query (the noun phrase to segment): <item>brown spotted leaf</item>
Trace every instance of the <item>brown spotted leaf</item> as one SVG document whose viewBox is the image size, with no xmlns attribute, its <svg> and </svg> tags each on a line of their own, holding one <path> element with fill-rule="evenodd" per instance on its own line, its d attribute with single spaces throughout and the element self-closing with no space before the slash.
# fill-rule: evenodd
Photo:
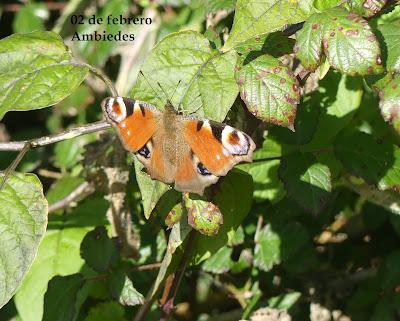
<svg viewBox="0 0 400 321">
<path fill-rule="evenodd" d="M 296 115 L 297 105 L 300 100 L 300 95 L 298 83 L 291 71 L 280 63 L 278 59 L 267 55 L 263 55 L 249 62 L 243 61 L 242 65 L 238 67 L 235 75 L 239 88 L 241 97 L 251 113 L 262 120 L 294 130 L 293 124 Z"/>
<path fill-rule="evenodd" d="M 294 50 L 297 58 L 301 61 L 303 66 L 310 70 L 315 70 L 321 62 L 322 54 L 324 54 L 332 67 L 346 74 L 353 75 L 359 75 L 378 74 L 383 72 L 383 70 L 380 47 L 376 37 L 365 19 L 354 13 L 350 13 L 345 9 L 336 7 L 325 11 L 322 13 L 312 15 L 306 22 L 304 26 L 297 34 L 296 44 Z"/>
<path fill-rule="evenodd" d="M 219 228 L 223 223 L 223 217 L 221 212 L 218 207 L 213 203 L 197 199 L 198 200 L 193 200 L 187 197 L 186 202 L 186 206 L 188 210 L 188 221 L 189 225 L 202 234 L 210 236 L 217 235 Z"/>
<path fill-rule="evenodd" d="M 381 10 L 386 4 L 388 0 L 349 0 L 348 5 L 351 11 L 365 17 L 371 17 L 375 15 L 381 11 Z"/>
<path fill-rule="evenodd" d="M 396 76 L 393 80 L 386 85 L 383 89 L 379 91 L 380 102 L 379 105 L 384 120 L 392 124 L 396 131 L 400 134 L 400 76 Z"/>
</svg>

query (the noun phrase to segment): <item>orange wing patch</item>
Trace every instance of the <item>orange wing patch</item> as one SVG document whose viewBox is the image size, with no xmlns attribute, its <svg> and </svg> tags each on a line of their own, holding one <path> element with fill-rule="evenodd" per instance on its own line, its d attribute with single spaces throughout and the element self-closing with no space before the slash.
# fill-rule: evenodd
<svg viewBox="0 0 400 321">
<path fill-rule="evenodd" d="M 125 119 L 116 125 L 120 137 L 124 144 L 125 148 L 131 151 L 136 152 L 145 145 L 148 140 L 153 136 L 156 129 L 156 120 L 153 112 L 148 109 L 144 109 L 143 113 L 140 108 L 134 108 L 133 113 Z"/>
<path fill-rule="evenodd" d="M 177 171 L 176 175 L 175 180 L 177 184 L 184 182 L 188 182 L 196 179 L 197 175 L 197 174 L 194 168 L 192 160 L 190 156 L 190 154 L 189 154 L 185 156 L 184 157 L 181 164 Z"/>
<path fill-rule="evenodd" d="M 184 136 L 194 153 L 211 173 L 220 176 L 226 175 L 226 173 L 232 166 L 233 157 L 224 153 L 224 148 L 220 141 L 215 138 L 209 126 L 202 126 L 200 130 L 197 129 L 198 121 L 194 120 L 190 120 L 185 123 L 184 132 Z"/>
<path fill-rule="evenodd" d="M 166 176 L 163 154 L 162 153 L 162 149 L 156 146 L 155 146 L 152 153 L 150 160 L 150 163 L 147 169 L 149 174 L 153 179 L 157 179 L 167 183 L 171 183 L 173 181 L 167 177 Z"/>
</svg>

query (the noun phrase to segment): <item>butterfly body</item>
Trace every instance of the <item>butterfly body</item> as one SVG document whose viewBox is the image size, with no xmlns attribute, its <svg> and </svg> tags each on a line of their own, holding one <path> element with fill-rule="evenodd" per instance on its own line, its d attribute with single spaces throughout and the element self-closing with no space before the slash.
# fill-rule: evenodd
<svg viewBox="0 0 400 321">
<path fill-rule="evenodd" d="M 206 119 L 200 120 L 193 117 L 180 115 L 168 103 L 162 113 L 153 106 L 144 102 L 122 97 L 110 97 L 103 100 L 102 107 L 107 119 L 116 129 L 124 146 L 128 151 L 135 152 L 140 162 L 144 164 L 150 177 L 167 183 L 175 183 L 175 190 L 203 194 L 204 188 L 216 182 L 220 176 L 224 176 L 236 164 L 242 161 L 251 161 L 255 145 L 248 135 L 227 125 L 211 121 Z"/>
</svg>

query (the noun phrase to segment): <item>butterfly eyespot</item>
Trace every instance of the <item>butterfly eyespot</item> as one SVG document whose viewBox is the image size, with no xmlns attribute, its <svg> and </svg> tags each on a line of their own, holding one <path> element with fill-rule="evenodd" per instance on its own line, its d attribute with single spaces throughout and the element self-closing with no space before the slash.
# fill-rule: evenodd
<svg viewBox="0 0 400 321">
<path fill-rule="evenodd" d="M 149 148 L 145 145 L 145 146 L 141 148 L 138 152 L 139 154 L 145 158 L 149 158 L 150 156 L 150 152 Z"/>
<path fill-rule="evenodd" d="M 211 175 L 211 172 L 206 168 L 204 166 L 200 161 L 197 166 L 197 168 L 198 172 L 202 175 Z"/>
</svg>

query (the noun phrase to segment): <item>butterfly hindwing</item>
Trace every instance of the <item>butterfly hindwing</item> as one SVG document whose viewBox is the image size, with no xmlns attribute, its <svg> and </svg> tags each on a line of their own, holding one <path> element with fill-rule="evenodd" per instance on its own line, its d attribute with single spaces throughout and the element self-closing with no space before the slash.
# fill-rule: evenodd
<svg viewBox="0 0 400 321">
<path fill-rule="evenodd" d="M 185 122 L 183 135 L 193 152 L 199 159 L 202 164 L 213 174 L 217 176 L 224 176 L 236 164 L 242 161 L 251 161 L 255 145 L 251 138 L 246 134 L 230 126 L 208 120 L 194 120 L 192 119 Z"/>
<path fill-rule="evenodd" d="M 214 184 L 219 178 L 211 173 L 205 168 L 197 157 L 192 153 L 187 153 L 183 157 L 179 167 L 177 169 L 175 179 L 175 189 L 181 191 L 196 193 L 202 195 L 204 191 L 205 187 Z"/>
</svg>

